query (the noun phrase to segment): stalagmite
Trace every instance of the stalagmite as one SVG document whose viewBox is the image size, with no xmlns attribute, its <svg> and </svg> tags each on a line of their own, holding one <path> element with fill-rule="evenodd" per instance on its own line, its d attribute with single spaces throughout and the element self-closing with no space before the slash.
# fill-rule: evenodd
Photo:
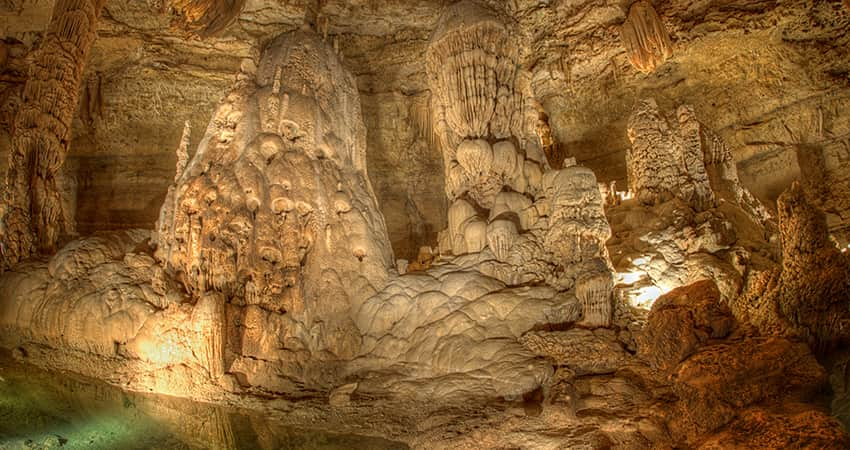
<svg viewBox="0 0 850 450">
<path fill-rule="evenodd" d="M 715 199 L 706 171 L 704 150 L 700 132 L 700 127 L 691 108 L 686 106 L 679 109 L 678 119 L 672 120 L 663 115 L 654 99 L 647 99 L 639 101 L 629 120 L 628 136 L 633 146 L 627 151 L 627 165 L 630 189 L 643 204 L 658 204 L 676 197 L 690 204 L 695 209 L 700 211 L 713 207 Z"/>
<path fill-rule="evenodd" d="M 559 171 L 551 171 L 549 158 L 559 159 L 557 165 L 570 166 L 575 164 L 553 155 L 553 142 L 548 123 L 541 124 L 540 109 L 531 102 L 527 74 L 519 68 L 518 47 L 508 28 L 497 14 L 471 2 L 459 2 L 449 9 L 432 38 L 425 58 L 431 89 L 434 128 L 441 139 L 446 172 L 446 192 L 452 204 L 448 212 L 449 228 L 443 235 L 453 255 L 477 254 L 487 249 L 501 265 L 492 269 L 492 274 L 509 285 L 541 280 L 561 291 L 573 290 L 580 298 L 587 316 L 586 325 L 592 327 L 609 326 L 611 318 L 611 266 L 603 245 L 610 235 L 595 175 L 588 169 L 572 167 Z"/>
<path fill-rule="evenodd" d="M 626 49 L 630 61 L 635 68 L 644 73 L 652 72 L 672 55 L 672 46 L 669 34 L 651 3 L 647 0 L 639 0 L 630 7 L 628 17 L 620 29 L 621 39 Z"/>
<path fill-rule="evenodd" d="M 780 196 L 777 202 L 779 228 L 782 248 L 782 264 L 780 268 L 760 273 L 751 283 L 746 292 L 732 303 L 732 311 L 740 320 L 751 322 L 764 334 L 795 337 L 804 339 L 816 350 L 821 352 L 847 345 L 850 340 L 850 288 L 850 257 L 836 248 L 830 240 L 824 214 L 807 199 L 800 185 L 796 182 Z"/>
<path fill-rule="evenodd" d="M 4 197 L 6 211 L 2 221 L 2 268 L 8 268 L 36 252 L 54 252 L 62 233 L 73 232 L 73 224 L 64 220 L 61 195 L 57 184 L 68 150 L 72 121 L 77 107 L 84 70 L 91 47 L 96 37 L 97 25 L 105 0 L 58 0 L 55 4 L 45 39 L 30 69 L 30 75 L 24 89 L 23 103 L 17 117 L 12 138 L 12 150 Z"/>
</svg>

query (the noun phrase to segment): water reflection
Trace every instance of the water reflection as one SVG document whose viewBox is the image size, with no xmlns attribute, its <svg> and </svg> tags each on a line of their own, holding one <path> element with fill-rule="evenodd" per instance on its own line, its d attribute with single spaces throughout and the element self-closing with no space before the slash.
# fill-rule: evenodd
<svg viewBox="0 0 850 450">
<path fill-rule="evenodd" d="M 406 449 L 405 445 L 377 438 L 332 433 L 314 430 L 298 430 L 278 424 L 260 415 L 249 415 L 226 408 L 169 397 L 124 392 L 119 389 L 99 382 L 65 374 L 54 374 L 14 362 L 0 354 L 0 450 L 53 448 L 72 449 L 338 449 Z"/>
</svg>

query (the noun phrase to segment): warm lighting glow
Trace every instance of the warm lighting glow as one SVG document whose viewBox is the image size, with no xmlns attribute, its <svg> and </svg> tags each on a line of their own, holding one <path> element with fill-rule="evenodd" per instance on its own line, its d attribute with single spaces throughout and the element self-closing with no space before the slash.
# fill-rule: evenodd
<svg viewBox="0 0 850 450">
<path fill-rule="evenodd" d="M 647 309 L 651 309 L 655 301 L 664 293 L 662 289 L 653 285 L 639 288 L 635 293 L 638 295 L 632 295 L 629 299 L 632 306 L 638 308 Z"/>
<path fill-rule="evenodd" d="M 617 273 L 617 284 L 622 284 L 629 285 L 633 284 L 638 281 L 646 275 L 644 271 L 631 271 L 633 272 Z"/>
<path fill-rule="evenodd" d="M 650 262 L 649 257 L 641 257 L 633 260 L 632 261 L 632 265 L 638 267 L 647 265 Z"/>
<path fill-rule="evenodd" d="M 634 193 L 630 191 L 617 191 L 616 193 L 617 197 L 619 197 L 620 201 L 630 200 L 630 199 L 634 198 Z"/>
</svg>

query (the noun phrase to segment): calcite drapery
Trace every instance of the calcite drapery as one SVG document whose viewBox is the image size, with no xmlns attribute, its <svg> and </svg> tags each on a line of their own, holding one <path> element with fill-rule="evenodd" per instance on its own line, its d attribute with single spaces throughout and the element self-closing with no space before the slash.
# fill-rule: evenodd
<svg viewBox="0 0 850 450">
<path fill-rule="evenodd" d="M 620 30 L 621 39 L 626 49 L 631 64 L 640 71 L 647 73 L 654 71 L 656 67 L 664 63 L 672 54 L 672 46 L 668 32 L 650 1 L 644 0 L 639 0 L 631 5 L 628 16 Z"/>
<path fill-rule="evenodd" d="M 77 106 L 86 61 L 96 36 L 97 25 L 105 0 L 58 0 L 55 4 L 44 42 L 30 69 L 29 77 L 24 88 L 23 101 L 15 122 L 10 161 L 4 197 L 5 210 L 2 219 L 2 268 L 7 268 L 37 251 L 54 252 L 61 233 L 73 231 L 72 211 L 63 211 L 63 202 L 57 186 L 70 142 L 71 125 Z"/>
<path fill-rule="evenodd" d="M 214 36 L 222 31 L 230 25 L 237 19 L 245 5 L 245 0 L 157 0 L 163 2 L 162 6 L 173 11 L 176 16 L 174 21 L 176 26 L 193 35 L 203 38 Z"/>
<path fill-rule="evenodd" d="M 488 250 L 496 260 L 490 274 L 509 284 L 545 282 L 561 290 L 575 289 L 584 305 L 586 326 L 606 326 L 610 321 L 610 294 L 613 284 L 604 243 L 611 235 L 604 215 L 601 196 L 593 172 L 564 162 L 564 170 L 552 171 L 541 145 L 552 145 L 550 136 L 539 136 L 540 124 L 539 109 L 530 99 L 527 73 L 519 68 L 518 47 L 505 23 L 498 15 L 471 2 L 461 2 L 448 9 L 432 38 L 426 56 L 432 97 L 433 119 L 443 146 L 447 194 L 452 204 L 449 210 L 449 228 L 444 233 L 441 250 L 454 255 L 475 254 Z"/>
</svg>

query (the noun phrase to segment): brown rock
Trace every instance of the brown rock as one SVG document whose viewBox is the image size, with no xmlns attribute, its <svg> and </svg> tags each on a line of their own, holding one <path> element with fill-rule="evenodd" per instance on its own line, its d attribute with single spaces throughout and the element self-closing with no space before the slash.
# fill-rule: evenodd
<svg viewBox="0 0 850 450">
<path fill-rule="evenodd" d="M 672 291 L 659 299 L 654 305 L 642 334 L 638 336 L 638 356 L 646 360 L 655 368 L 664 372 L 670 372 L 682 361 L 693 353 L 711 338 L 723 338 L 729 334 L 734 325 L 734 320 L 725 305 L 720 304 L 720 293 L 713 281 L 701 281 Z"/>
<path fill-rule="evenodd" d="M 826 350 L 850 339 L 850 260 L 836 248 L 830 240 L 825 215 L 809 202 L 799 184 L 795 182 L 778 200 L 780 234 L 782 241 L 782 267 L 759 275 L 750 285 L 746 293 L 732 303 L 732 309 L 739 320 L 752 322 L 764 334 L 798 337 L 806 340 L 818 350 Z"/>
<path fill-rule="evenodd" d="M 670 426 L 672 433 L 678 438 L 692 443 L 701 435 L 712 431 L 732 421 L 744 407 L 768 400 L 792 397 L 796 400 L 804 400 L 826 382 L 826 372 L 818 363 L 806 345 L 776 338 L 759 338 L 728 344 L 715 345 L 704 348 L 679 366 L 673 388 L 680 401 L 676 408 Z"/>
<path fill-rule="evenodd" d="M 790 404 L 777 408 L 764 408 L 760 407 L 748 409 L 724 431 L 708 439 L 699 448 L 704 450 L 715 449 L 802 449 L 843 449 L 850 448 L 850 439 L 835 419 L 820 411 L 812 410 L 809 405 Z"/>
<path fill-rule="evenodd" d="M 568 367 L 577 375 L 613 373 L 629 359 L 629 355 L 625 352 L 612 331 L 601 329 L 594 331 L 578 328 L 567 331 L 559 332 L 532 331 L 526 334 L 519 340 L 522 344 L 536 354 L 550 358 L 558 365 Z"/>
</svg>

